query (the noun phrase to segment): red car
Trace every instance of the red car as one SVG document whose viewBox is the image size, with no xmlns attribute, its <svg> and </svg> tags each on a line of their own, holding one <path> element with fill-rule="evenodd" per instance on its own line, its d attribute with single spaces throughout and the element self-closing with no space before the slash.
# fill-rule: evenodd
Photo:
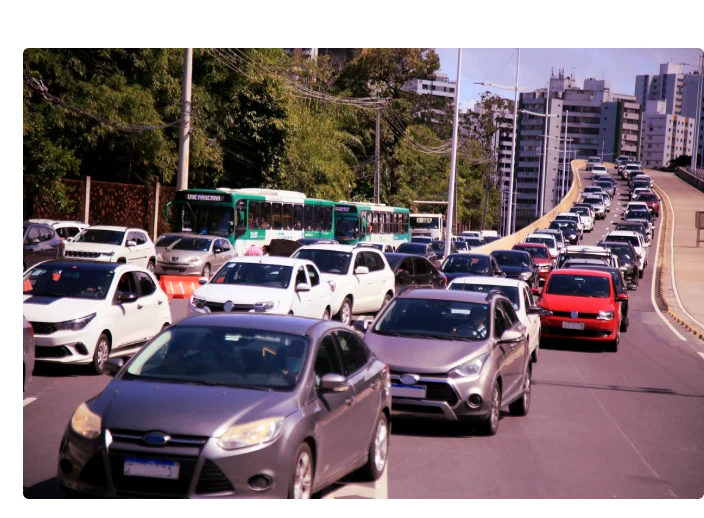
<svg viewBox="0 0 704 518">
<path fill-rule="evenodd" d="M 513 250 L 525 251 L 530 253 L 535 263 L 538 265 L 540 278 L 544 281 L 546 281 L 553 267 L 553 262 L 550 257 L 549 249 L 546 244 L 532 243 L 520 243 L 513 246 Z"/>
<path fill-rule="evenodd" d="M 541 317 L 541 338 L 576 339 L 605 343 L 608 349 L 613 352 L 617 351 L 621 332 L 627 331 L 627 323 L 622 320 L 621 302 L 629 299 L 626 293 L 617 294 L 610 273 L 594 270 L 566 269 L 553 270 L 549 277 L 538 304 L 547 311 Z"/>
<path fill-rule="evenodd" d="M 645 202 L 653 216 L 658 217 L 660 210 L 660 201 L 658 197 L 655 193 L 643 193 L 639 195 L 634 201 Z"/>
</svg>

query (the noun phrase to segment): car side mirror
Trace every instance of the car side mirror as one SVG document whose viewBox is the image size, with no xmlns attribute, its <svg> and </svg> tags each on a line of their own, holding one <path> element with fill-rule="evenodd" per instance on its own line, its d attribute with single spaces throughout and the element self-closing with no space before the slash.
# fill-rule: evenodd
<svg viewBox="0 0 704 518">
<path fill-rule="evenodd" d="M 308 284 L 304 283 L 298 283 L 296 286 L 296 291 L 299 292 L 305 292 L 310 291 L 310 287 Z"/>
<path fill-rule="evenodd" d="M 118 292 L 117 299 L 118 302 L 122 304 L 125 303 L 132 303 L 136 301 L 138 297 L 135 293 L 131 292 Z"/>
<path fill-rule="evenodd" d="M 368 267 L 362 266 L 360 266 L 356 268 L 354 272 L 357 275 L 364 275 L 369 273 L 369 271 Z"/>
<path fill-rule="evenodd" d="M 136 241 L 132 240 L 128 240 L 126 244 L 127 247 L 133 247 L 137 246 L 137 245 Z"/>
<path fill-rule="evenodd" d="M 124 365 L 124 358 L 108 358 L 103 365 L 102 369 L 104 374 L 113 377 L 121 370 Z"/>
<path fill-rule="evenodd" d="M 500 338 L 499 343 L 515 343 L 521 340 L 524 336 L 518 331 L 512 330 L 508 330 L 504 331 Z"/>
<path fill-rule="evenodd" d="M 338 374 L 329 373 L 323 376 L 320 381 L 320 390 L 327 392 L 343 392 L 349 390 L 349 386 L 343 376 Z"/>
<path fill-rule="evenodd" d="M 629 295 L 625 293 L 619 293 L 616 298 L 620 301 L 624 301 L 629 300 Z"/>
<path fill-rule="evenodd" d="M 369 328 L 370 326 L 370 322 L 366 320 L 355 320 L 353 323 L 352 327 L 357 331 L 361 333 L 365 333 Z"/>
<path fill-rule="evenodd" d="M 201 285 L 204 285 L 208 283 L 209 279 L 206 277 L 201 277 L 198 279 L 198 283 Z"/>
</svg>

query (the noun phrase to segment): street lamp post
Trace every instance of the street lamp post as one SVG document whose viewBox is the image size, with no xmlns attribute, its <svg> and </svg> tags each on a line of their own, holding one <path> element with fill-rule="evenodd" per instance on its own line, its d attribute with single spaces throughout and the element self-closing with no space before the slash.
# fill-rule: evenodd
<svg viewBox="0 0 704 518">
<path fill-rule="evenodd" d="M 459 115 L 459 97 L 461 78 L 461 67 L 462 49 L 458 48 L 457 81 L 455 91 L 455 99 L 453 125 L 453 132 L 451 158 L 451 165 L 449 186 L 448 193 L 448 205 L 446 217 L 447 223 L 445 235 L 445 244 L 446 256 L 450 254 L 451 250 L 453 223 L 455 208 L 456 160 L 457 156 L 458 121 Z"/>
</svg>

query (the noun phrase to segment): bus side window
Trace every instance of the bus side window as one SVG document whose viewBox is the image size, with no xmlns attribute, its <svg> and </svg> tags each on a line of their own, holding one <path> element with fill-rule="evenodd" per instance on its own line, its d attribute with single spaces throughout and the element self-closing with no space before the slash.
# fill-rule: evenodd
<svg viewBox="0 0 704 518">
<path fill-rule="evenodd" d="M 293 204 L 293 229 L 300 232 L 303 228 L 303 204 Z"/>
<path fill-rule="evenodd" d="M 323 207 L 319 205 L 314 205 L 314 225 L 313 230 L 318 232 L 322 230 L 323 211 Z"/>
<path fill-rule="evenodd" d="M 399 213 L 395 213 L 393 214 L 394 220 L 394 234 L 398 234 L 402 232 L 400 232 L 401 222 L 401 214 Z"/>
<path fill-rule="evenodd" d="M 326 232 L 332 231 L 332 220 L 333 216 L 332 207 L 328 206 L 323 207 L 323 223 L 322 230 Z"/>
<path fill-rule="evenodd" d="M 407 234 L 409 231 L 409 214 L 404 213 L 403 215 L 402 226 L 402 233 Z"/>
<path fill-rule="evenodd" d="M 271 203 L 265 201 L 260 203 L 260 228 L 265 230 L 271 228 Z"/>
<path fill-rule="evenodd" d="M 386 213 L 385 214 L 385 233 L 393 233 L 392 224 L 392 220 L 393 214 L 388 212 Z"/>
<path fill-rule="evenodd" d="M 256 201 L 248 201 L 249 208 L 248 223 L 250 229 L 260 229 L 260 202 Z"/>
<path fill-rule="evenodd" d="M 282 203 L 272 203 L 272 218 L 271 222 L 272 224 L 271 228 L 275 230 L 282 230 Z"/>
<path fill-rule="evenodd" d="M 314 205 L 310 204 L 306 204 L 304 207 L 304 212 L 303 227 L 305 231 L 313 231 L 314 211 Z"/>
<path fill-rule="evenodd" d="M 246 200 L 238 200 L 236 206 L 236 238 L 244 234 L 246 230 L 247 219 L 246 210 Z"/>
<path fill-rule="evenodd" d="M 378 221 L 378 214 L 376 211 L 372 211 L 372 234 L 375 234 L 379 232 Z"/>
</svg>

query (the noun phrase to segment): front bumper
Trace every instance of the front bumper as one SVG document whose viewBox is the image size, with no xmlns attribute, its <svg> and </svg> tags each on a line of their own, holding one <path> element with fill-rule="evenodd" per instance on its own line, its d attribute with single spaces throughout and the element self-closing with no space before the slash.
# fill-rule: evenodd
<svg viewBox="0 0 704 518">
<path fill-rule="evenodd" d="M 194 265 L 188 264 L 174 264 L 157 262 L 155 266 L 155 274 L 160 275 L 188 275 L 199 276 L 202 274 L 205 263 L 199 263 Z"/>
<path fill-rule="evenodd" d="M 35 362 L 41 362 L 87 364 L 92 362 L 94 352 L 101 330 L 89 323 L 84 330 L 76 331 L 56 331 L 47 335 L 35 334 Z"/>
<path fill-rule="evenodd" d="M 573 319 L 568 317 L 550 316 L 548 317 L 541 317 L 541 338 L 574 339 L 603 342 L 615 339 L 619 328 L 617 318 L 607 321 L 590 318 L 581 318 Z M 584 329 L 580 330 L 566 329 L 562 327 L 562 322 L 579 323 L 584 323 Z"/>
</svg>

